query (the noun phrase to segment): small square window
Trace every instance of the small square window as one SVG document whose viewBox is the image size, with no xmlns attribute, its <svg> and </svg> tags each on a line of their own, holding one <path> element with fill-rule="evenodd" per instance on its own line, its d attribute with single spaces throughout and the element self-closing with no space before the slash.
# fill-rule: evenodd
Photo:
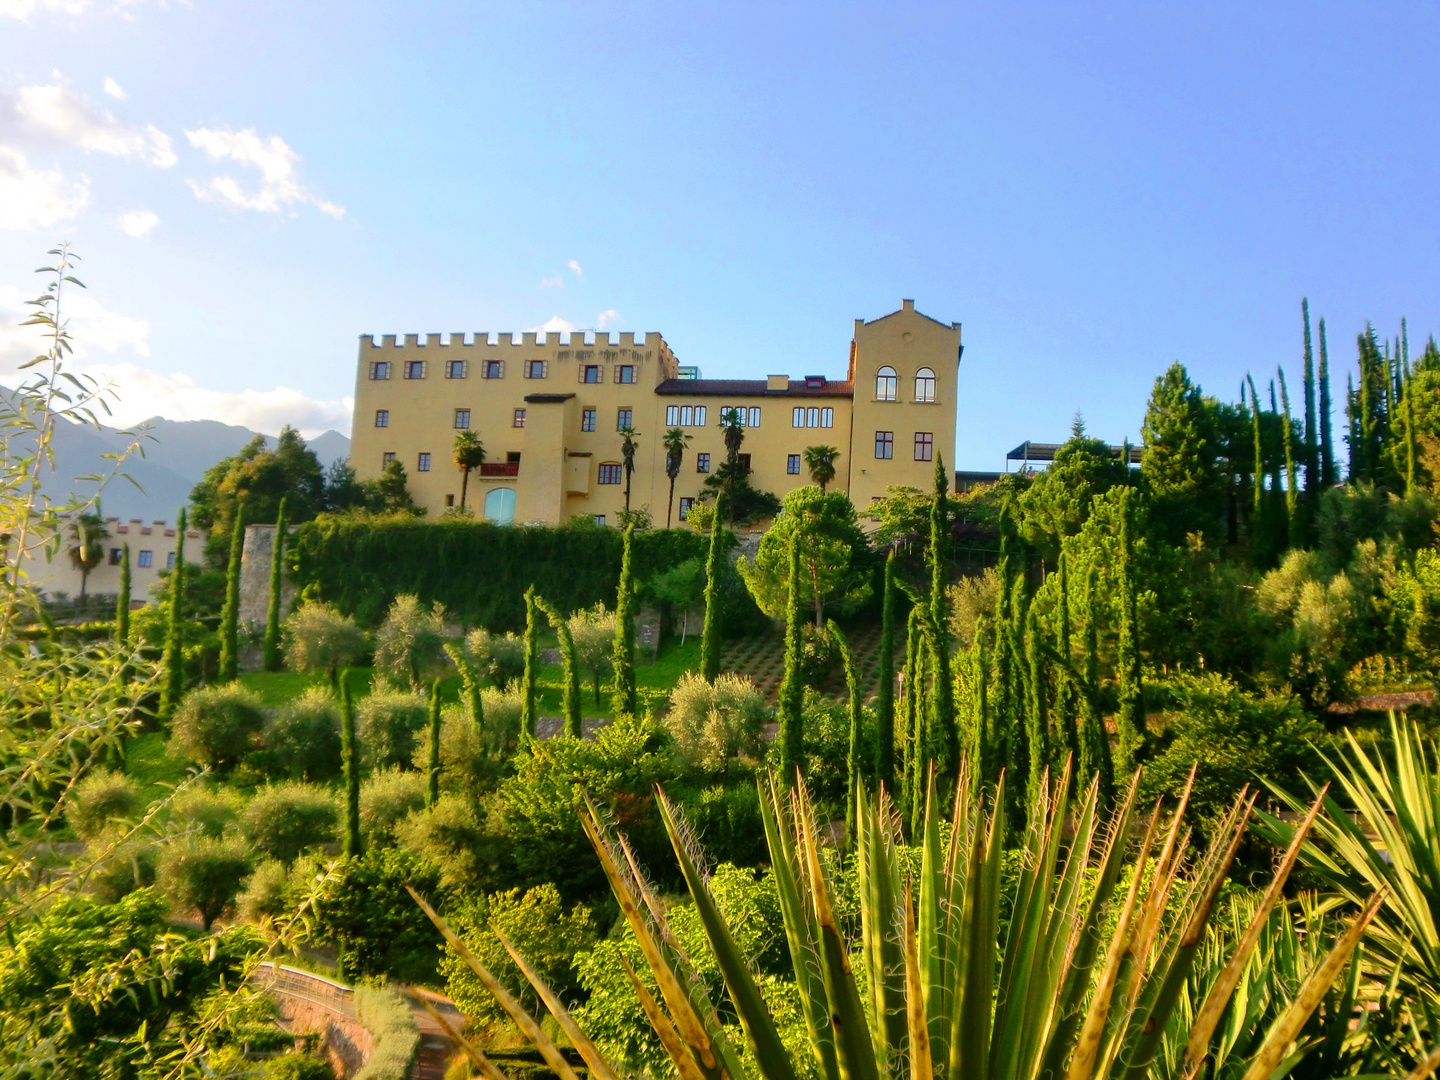
<svg viewBox="0 0 1440 1080">
<path fill-rule="evenodd" d="M 696 456 L 697 473 L 706 474 L 710 472 L 710 467 L 711 455 L 708 453 L 698 453 Z"/>
<path fill-rule="evenodd" d="M 469 409 L 456 409 L 454 415 L 454 428 L 458 430 L 465 430 L 470 428 L 471 417 L 471 413 Z"/>
<path fill-rule="evenodd" d="M 787 474 L 792 475 L 798 475 L 800 472 L 800 455 L 796 454 L 792 454 L 787 456 Z"/>
<path fill-rule="evenodd" d="M 541 379 L 545 378 L 545 362 L 542 360 L 531 360 L 526 362 L 526 378 L 533 379 Z"/>
<path fill-rule="evenodd" d="M 175 564 L 175 552 L 173 551 L 167 553 L 166 569 L 173 569 Z"/>
<path fill-rule="evenodd" d="M 153 551 L 143 549 L 138 552 L 137 565 L 142 568 L 150 568 L 153 564 Z"/>
<path fill-rule="evenodd" d="M 390 377 L 390 370 L 391 366 L 388 361 L 377 361 L 370 364 L 370 378 L 373 380 L 388 380 Z"/>
<path fill-rule="evenodd" d="M 389 423 L 389 410 L 377 410 L 375 414 L 375 428 L 387 428 Z"/>
<path fill-rule="evenodd" d="M 120 565 L 122 560 L 123 549 L 119 548 L 111 548 L 109 554 L 109 565 L 114 566 Z"/>
<path fill-rule="evenodd" d="M 933 433 L 927 432 L 916 432 L 914 438 L 914 460 L 927 462 L 933 460 Z"/>
<path fill-rule="evenodd" d="M 522 408 L 520 409 L 515 409 L 513 415 L 513 428 L 524 428 L 526 415 L 526 410 Z"/>
<path fill-rule="evenodd" d="M 450 360 L 446 362 L 446 378 L 453 379 L 462 379 L 466 377 L 466 362 L 463 360 Z"/>
<path fill-rule="evenodd" d="M 687 520 L 690 511 L 695 501 L 694 497 L 682 497 L 679 501 L 679 520 L 683 521 Z"/>
<path fill-rule="evenodd" d="M 598 474 L 598 485 L 619 485 L 622 481 L 622 466 L 617 463 L 608 463 L 599 465 Z"/>
<path fill-rule="evenodd" d="M 582 432 L 595 432 L 596 410 L 593 408 L 587 408 L 582 411 Z"/>
<path fill-rule="evenodd" d="M 602 369 L 601 365 L 585 365 L 582 369 L 582 382 L 588 384 L 599 384 L 602 380 Z"/>
<path fill-rule="evenodd" d="M 618 410 L 617 415 L 617 431 L 632 427 L 633 411 L 628 408 L 623 408 Z"/>
<path fill-rule="evenodd" d="M 426 472 L 430 471 L 431 463 L 431 454 L 427 452 L 418 453 L 417 466 L 417 472 Z"/>
<path fill-rule="evenodd" d="M 405 379 L 423 379 L 425 376 L 425 361 L 412 361 L 405 361 L 404 372 Z"/>
<path fill-rule="evenodd" d="M 671 427 L 678 426 L 679 422 L 679 406 L 668 406 L 666 409 L 666 417 L 665 422 L 667 426 Z"/>
<path fill-rule="evenodd" d="M 447 508 L 451 508 L 455 505 L 454 501 L 455 497 L 452 492 L 451 494 L 446 494 L 445 499 L 445 505 Z"/>
<path fill-rule="evenodd" d="M 888 460 L 893 458 L 893 431 L 876 431 L 875 436 L 875 459 Z"/>
<path fill-rule="evenodd" d="M 396 460 L 396 452 L 385 452 L 383 455 L 383 460 L 382 467 L 387 466 Z"/>
<path fill-rule="evenodd" d="M 617 382 L 624 384 L 633 384 L 635 381 L 635 369 L 634 365 L 617 365 Z"/>
<path fill-rule="evenodd" d="M 500 379 L 503 374 L 503 362 L 498 360 L 488 360 L 485 364 L 484 377 L 487 379 Z"/>
<path fill-rule="evenodd" d="M 593 516 L 594 524 L 603 527 L 606 525 L 606 515 L 602 514 L 597 514 Z"/>
</svg>

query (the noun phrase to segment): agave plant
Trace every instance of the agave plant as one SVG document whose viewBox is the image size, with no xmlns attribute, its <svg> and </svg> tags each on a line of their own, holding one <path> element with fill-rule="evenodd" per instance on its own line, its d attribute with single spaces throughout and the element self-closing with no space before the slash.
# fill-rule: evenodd
<svg viewBox="0 0 1440 1080">
<path fill-rule="evenodd" d="M 1170 814 L 1136 815 L 1137 774 L 1122 805 L 1106 818 L 1094 783 L 1079 801 L 1068 798 L 1069 778 L 1041 786 L 1023 838 L 1019 874 L 1009 883 L 1001 868 L 1006 845 L 1003 782 L 987 805 L 963 768 L 947 822 L 932 783 L 916 858 L 902 857 L 899 815 L 886 795 L 857 794 L 856 863 L 861 896 L 858 941 L 848 940 L 837 919 L 810 798 L 803 784 L 788 788 L 761 781 L 762 811 L 796 984 L 808 1028 L 807 1046 L 793 1056 L 708 888 L 700 857 L 677 808 L 660 793 L 659 808 L 728 996 L 724 1009 L 738 1018 L 744 1042 L 734 1039 L 667 922 L 665 907 L 647 883 L 628 844 L 587 800 L 581 818 L 659 993 L 627 967 L 637 997 L 680 1080 L 956 1080 L 1141 1079 L 1169 1075 L 1164 1047 L 1185 1047 L 1170 1058 L 1187 1076 L 1208 1075 L 1210 1045 L 1300 846 L 1297 837 L 1238 944 L 1211 979 L 1184 1031 L 1171 1023 L 1206 939 L 1207 922 L 1253 808 L 1254 796 L 1242 793 L 1207 852 L 1190 864 L 1183 799 Z M 1236 1076 L 1254 1080 L 1275 1075 L 1317 1004 L 1344 968 L 1375 908 L 1372 900 L 1282 1006 Z M 411 893 L 562 1080 L 577 1076 L 539 1024 L 475 958 L 432 907 Z M 501 939 L 597 1080 L 616 1080 L 625 1071 L 610 1063 L 520 955 Z M 478 1048 L 461 1041 L 476 1067 L 491 1080 L 502 1076 Z M 1121 885 L 1136 834 L 1135 872 Z"/>
</svg>

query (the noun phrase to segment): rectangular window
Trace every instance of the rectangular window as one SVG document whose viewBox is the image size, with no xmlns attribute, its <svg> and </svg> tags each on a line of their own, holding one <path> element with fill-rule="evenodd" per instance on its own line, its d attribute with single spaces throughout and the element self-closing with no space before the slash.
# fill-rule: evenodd
<svg viewBox="0 0 1440 1080">
<path fill-rule="evenodd" d="M 914 460 L 927 462 L 933 460 L 933 432 L 916 432 L 914 438 Z"/>
<path fill-rule="evenodd" d="M 679 519 L 682 521 L 687 520 L 690 511 L 695 501 L 694 497 L 682 497 L 679 501 Z"/>
<path fill-rule="evenodd" d="M 122 560 L 123 549 L 119 548 L 111 548 L 109 554 L 109 565 L 114 566 L 120 565 Z"/>
<path fill-rule="evenodd" d="M 678 425 L 679 421 L 679 410 L 678 406 L 668 406 L 666 409 L 666 418 L 665 422 L 667 426 L 673 427 Z"/>
<path fill-rule="evenodd" d="M 389 423 L 389 410 L 377 410 L 375 414 L 375 419 L 374 426 L 377 428 L 387 428 Z"/>
<path fill-rule="evenodd" d="M 875 436 L 875 459 L 891 460 L 893 456 L 893 431 L 876 431 Z"/>
<path fill-rule="evenodd" d="M 747 453 L 742 453 L 737 456 L 739 468 L 742 474 L 748 475 L 751 470 L 751 455 Z"/>
<path fill-rule="evenodd" d="M 600 464 L 598 471 L 598 485 L 619 485 L 622 481 L 622 466 L 617 463 Z"/>
<path fill-rule="evenodd" d="M 750 428 L 759 428 L 761 420 L 761 409 L 757 407 L 748 408 L 748 413 L 746 426 Z"/>
<path fill-rule="evenodd" d="M 417 472 L 426 472 L 430 471 L 431 459 L 431 454 L 427 452 L 418 453 L 417 466 Z"/>
<path fill-rule="evenodd" d="M 820 409 L 811 407 L 806 409 L 806 427 L 813 428 L 819 426 L 819 417 Z"/>
<path fill-rule="evenodd" d="M 465 430 L 470 428 L 470 409 L 456 409 L 454 413 L 454 428 L 458 430 Z"/>
<path fill-rule="evenodd" d="M 792 454 L 787 456 L 787 474 L 792 475 L 798 475 L 800 472 L 800 455 L 796 454 Z"/>
<path fill-rule="evenodd" d="M 680 408 L 679 413 L 680 418 L 679 421 L 680 426 L 693 426 L 694 410 L 692 406 L 685 406 Z"/>
<path fill-rule="evenodd" d="M 617 431 L 632 427 L 633 411 L 628 408 L 623 408 L 618 410 L 617 415 Z"/>
<path fill-rule="evenodd" d="M 462 379 L 466 377 L 466 362 L 463 360 L 450 360 L 446 362 L 446 378 L 453 379 Z"/>
<path fill-rule="evenodd" d="M 485 364 L 484 377 L 487 379 L 498 379 L 502 378 L 503 372 L 503 361 L 495 360 L 488 360 Z"/>
<path fill-rule="evenodd" d="M 382 467 L 387 466 L 396 460 L 396 452 L 385 452 L 383 455 L 383 460 Z"/>
<path fill-rule="evenodd" d="M 633 384 L 635 381 L 635 369 L 634 365 L 617 365 L 617 382 L 624 384 Z"/>
<path fill-rule="evenodd" d="M 513 419 L 513 428 L 524 428 L 526 415 L 526 410 L 522 408 L 514 410 Z"/>
<path fill-rule="evenodd" d="M 591 432 L 595 431 L 596 412 L 595 408 L 587 408 L 582 411 L 582 432 Z"/>
<path fill-rule="evenodd" d="M 699 406 L 695 408 L 695 418 L 694 422 L 695 426 L 701 427 L 705 426 L 707 417 L 707 408 L 703 406 Z"/>
<path fill-rule="evenodd" d="M 805 425 L 805 409 L 802 407 L 795 407 L 792 411 L 792 428 L 803 428 Z"/>
<path fill-rule="evenodd" d="M 542 379 L 546 376 L 544 360 L 530 360 L 526 362 L 525 373 L 525 377 L 529 379 Z"/>
<path fill-rule="evenodd" d="M 166 569 L 173 569 L 175 564 L 175 552 L 173 551 L 167 553 Z"/>
<path fill-rule="evenodd" d="M 582 370 L 582 382 L 588 384 L 599 384 L 602 380 L 602 367 L 599 365 L 585 365 Z"/>
<path fill-rule="evenodd" d="M 373 380 L 388 380 L 390 377 L 390 370 L 391 364 L 387 361 L 371 362 L 370 369 L 370 378 Z"/>
<path fill-rule="evenodd" d="M 832 428 L 834 419 L 834 409 L 829 407 L 820 409 L 820 428 Z"/>
<path fill-rule="evenodd" d="M 698 453 L 696 456 L 696 469 L 697 473 L 708 474 L 710 471 L 710 465 L 711 455 L 708 453 Z"/>
<path fill-rule="evenodd" d="M 451 508 L 455 506 L 453 493 L 445 495 L 445 504 L 447 508 Z"/>
<path fill-rule="evenodd" d="M 138 552 L 137 565 L 142 568 L 150 568 L 153 564 L 153 551 L 143 549 Z"/>
<path fill-rule="evenodd" d="M 418 361 L 413 360 L 405 362 L 404 371 L 404 378 L 409 379 L 423 379 L 425 376 L 425 361 Z"/>
<path fill-rule="evenodd" d="M 593 516 L 594 524 L 603 528 L 606 524 L 606 515 L 602 514 L 597 514 Z"/>
</svg>

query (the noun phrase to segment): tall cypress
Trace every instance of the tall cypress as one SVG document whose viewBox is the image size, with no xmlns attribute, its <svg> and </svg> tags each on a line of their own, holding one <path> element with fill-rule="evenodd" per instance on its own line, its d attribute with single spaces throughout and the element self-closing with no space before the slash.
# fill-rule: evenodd
<svg viewBox="0 0 1440 1080">
<path fill-rule="evenodd" d="M 1120 588 L 1120 622 L 1117 649 L 1118 658 L 1119 706 L 1117 717 L 1118 747 L 1117 771 L 1126 777 L 1132 773 L 1145 744 L 1146 728 L 1135 582 L 1134 578 L 1133 525 L 1131 518 L 1131 488 L 1122 490 L 1120 501 L 1120 548 L 1117 568 Z"/>
<path fill-rule="evenodd" d="M 442 718 L 440 695 L 440 679 L 433 680 L 430 690 L 428 725 L 428 772 L 425 805 L 428 809 L 432 807 L 439 801 L 441 765 L 440 755 Z"/>
<path fill-rule="evenodd" d="M 119 589 L 116 609 L 114 638 L 117 648 L 122 650 L 128 647 L 132 596 L 132 571 L 129 545 L 127 541 L 122 547 L 122 554 Z"/>
<path fill-rule="evenodd" d="M 1027 812 L 1033 807 L 1043 790 L 1045 774 L 1049 764 L 1047 663 L 1043 654 L 1044 644 L 1035 608 L 1032 603 L 1027 614 L 1025 638 L 1029 664 L 1029 673 L 1026 718 L 1026 754 L 1027 776 L 1025 805 Z"/>
<path fill-rule="evenodd" d="M 162 660 L 163 681 L 161 693 L 160 712 L 162 716 L 170 717 L 178 706 L 183 693 L 184 678 L 183 623 L 182 607 L 184 592 L 184 547 L 187 524 L 187 512 L 183 507 L 179 513 L 176 534 L 175 560 L 170 578 L 170 601 L 166 637 Z"/>
<path fill-rule="evenodd" d="M 1303 380 L 1303 395 L 1304 417 L 1303 450 L 1305 473 L 1305 491 L 1308 517 L 1312 522 L 1320 487 L 1319 445 L 1320 441 L 1316 423 L 1316 395 L 1310 317 L 1307 298 L 1302 300 L 1302 311 L 1304 327 Z"/>
<path fill-rule="evenodd" d="M 240 576 L 243 551 L 244 528 L 243 521 L 244 499 L 237 500 L 230 544 L 230 552 L 227 566 L 225 599 L 221 619 L 221 635 L 219 663 L 219 678 L 222 682 L 235 680 L 238 675 L 238 633 L 240 590 Z"/>
<path fill-rule="evenodd" d="M 341 746 L 342 770 L 346 793 L 345 814 L 345 825 L 343 837 L 343 854 L 348 857 L 359 856 L 362 852 L 359 813 L 360 800 L 359 749 L 357 745 L 355 711 L 349 683 L 349 671 L 345 670 L 340 677 L 341 727 Z"/>
<path fill-rule="evenodd" d="M 1281 426 L 1287 485 L 1285 500 L 1287 527 L 1287 541 L 1290 548 L 1304 548 L 1304 531 L 1299 496 L 1297 469 L 1292 418 L 1287 385 L 1282 367 L 1278 369 L 1282 408 Z"/>
<path fill-rule="evenodd" d="M 1322 488 L 1327 489 L 1335 484 L 1338 478 L 1335 465 L 1332 434 L 1332 401 L 1330 387 L 1325 321 L 1322 317 L 1318 322 L 1319 352 L 1318 377 L 1319 385 L 1319 432 L 1320 480 Z"/>
<path fill-rule="evenodd" d="M 878 662 L 878 682 L 876 708 L 875 778 L 877 787 L 883 786 L 893 799 L 896 794 L 895 788 L 894 719 L 894 630 L 896 591 L 894 576 L 894 554 L 893 549 L 887 557 L 885 565 L 881 632 Z"/>
<path fill-rule="evenodd" d="M 948 479 L 942 455 L 936 454 L 927 559 L 930 576 L 930 634 L 933 652 L 931 708 L 930 724 L 941 775 L 948 780 L 958 766 L 959 750 L 955 719 L 954 688 L 949 651 L 948 600 L 946 593 L 945 549 L 947 517 Z"/>
<path fill-rule="evenodd" d="M 925 813 L 925 805 L 928 794 L 927 779 L 932 758 L 932 747 L 927 731 L 926 717 L 928 706 L 921 693 L 925 684 L 931 651 L 925 644 L 925 622 L 922 611 L 917 607 L 912 613 L 914 618 L 916 651 L 913 708 L 910 713 L 911 729 L 909 737 L 912 749 L 910 761 L 910 785 L 911 793 L 909 826 L 911 838 L 919 836 Z"/>
<path fill-rule="evenodd" d="M 999 586 L 996 599 L 994 661 L 996 678 L 993 711 L 993 752 L 991 770 L 985 777 L 986 784 L 994 784 L 1000 771 L 1010 763 L 1014 731 L 1014 687 L 1013 652 L 1010 639 L 1011 610 L 1013 603 L 1013 579 L 1011 571 L 1009 498 L 1001 506 L 1000 521 L 999 557 L 997 567 Z M 1016 785 L 1010 784 L 1007 789 L 1014 790 Z"/>
<path fill-rule="evenodd" d="M 802 613 L 800 595 L 800 536 L 798 530 L 791 535 L 788 554 L 787 597 L 784 666 L 784 674 L 780 690 L 780 724 L 779 728 L 780 766 L 783 780 L 787 785 L 796 782 L 796 771 L 803 765 L 803 684 L 801 672 L 801 631 Z"/>
<path fill-rule="evenodd" d="M 1070 766 L 1073 782 L 1077 753 L 1077 689 L 1068 666 L 1072 659 L 1072 633 L 1069 598 L 1069 555 L 1062 546 L 1059 558 L 1058 574 L 1057 651 L 1066 663 L 1055 670 L 1055 709 L 1054 728 L 1058 736 L 1055 760 L 1057 767 Z"/>
<path fill-rule="evenodd" d="M 716 496 L 715 509 L 706 564 L 705 607 L 701 649 L 701 674 L 706 682 L 713 684 L 719 673 L 720 666 L 721 636 L 719 617 L 719 582 L 722 554 L 722 509 L 725 493 L 721 491 Z"/>
<path fill-rule="evenodd" d="M 847 845 L 851 851 L 855 850 L 857 802 L 864 778 L 861 756 L 862 724 L 862 710 L 861 691 L 858 675 L 848 643 L 838 625 L 831 618 L 827 626 L 841 656 L 848 694 L 848 716 L 849 726 L 847 756 L 847 795 L 846 828 Z"/>
<path fill-rule="evenodd" d="M 1413 403 L 1410 391 L 1411 371 L 1409 362 L 1408 341 L 1408 328 L 1406 320 L 1402 317 L 1400 343 L 1401 357 L 1399 365 L 1403 382 L 1401 398 L 1405 431 L 1405 466 L 1406 496 L 1416 494 L 1418 454 Z"/>
<path fill-rule="evenodd" d="M 269 588 L 269 599 L 264 646 L 264 668 L 268 671 L 278 671 L 281 667 L 280 631 L 282 600 L 283 559 L 287 532 L 286 512 L 287 498 L 282 496 L 279 507 L 273 544 Z"/>
<path fill-rule="evenodd" d="M 973 729 L 968 750 L 971 772 L 971 787 L 974 791 L 987 782 L 990 772 L 991 741 L 989 730 L 988 686 L 989 672 L 985 646 L 986 632 L 981 619 L 977 617 L 975 635 L 975 656 L 973 669 L 975 682 Z"/>
<path fill-rule="evenodd" d="M 1080 744 L 1080 775 L 1087 785 L 1098 773 L 1102 797 L 1108 802 L 1113 796 L 1113 764 L 1109 739 L 1104 724 L 1099 701 L 1100 670 L 1099 647 L 1099 607 L 1096 569 L 1092 565 L 1086 577 L 1085 683 L 1081 700 L 1082 714 Z"/>
<path fill-rule="evenodd" d="M 915 800 L 919 797 L 914 785 L 915 761 L 918 751 L 914 740 L 918 702 L 920 637 L 920 611 L 913 606 L 908 615 L 902 705 L 902 820 L 908 825 Z"/>
<path fill-rule="evenodd" d="M 444 646 L 445 651 L 454 664 L 461 677 L 468 716 L 477 732 L 483 732 L 484 722 L 483 701 L 479 678 L 460 646 L 452 642 L 447 642 Z"/>
<path fill-rule="evenodd" d="M 526 626 L 524 636 L 524 669 L 522 685 L 522 739 L 533 740 L 537 734 L 537 687 L 539 663 L 539 616 L 534 584 L 527 588 L 524 595 L 526 610 Z"/>
<path fill-rule="evenodd" d="M 1376 413 L 1380 388 L 1375 385 L 1380 379 L 1378 347 L 1374 330 L 1367 322 L 1366 332 L 1358 336 L 1357 343 L 1360 360 L 1359 402 L 1360 432 L 1362 447 L 1360 462 L 1363 477 L 1374 483 L 1378 478 L 1378 455 L 1375 451 L 1377 441 L 1378 425 Z"/>
<path fill-rule="evenodd" d="M 1252 475 L 1253 479 L 1253 500 L 1251 534 L 1258 537 L 1263 531 L 1264 501 L 1264 451 L 1260 401 L 1252 378 L 1247 372 L 1246 383 L 1249 389 L 1251 408 L 1253 451 Z"/>
<path fill-rule="evenodd" d="M 614 687 L 612 706 L 617 715 L 635 716 L 638 704 L 635 670 L 635 628 L 632 550 L 634 525 L 628 525 L 624 533 L 621 571 L 616 604 L 616 625 L 613 653 Z M 577 694 L 574 704 L 575 730 L 576 737 L 580 737 L 579 724 L 578 669 L 572 665 L 571 672 L 577 681 Z M 566 717 L 567 731 L 571 723 L 568 707 Z M 569 636 L 568 625 L 564 632 L 564 638 Z"/>
<path fill-rule="evenodd" d="M 1361 433 L 1359 397 L 1355 389 L 1352 376 L 1347 372 L 1346 406 L 1349 479 L 1353 480 L 1362 479 L 1364 471 L 1364 451 Z"/>
<path fill-rule="evenodd" d="M 573 637 L 567 621 L 550 605 L 537 597 L 537 604 L 546 615 L 557 635 L 562 662 L 562 708 L 565 735 L 578 739 L 583 737 L 579 667 Z M 620 633 L 617 626 L 617 640 Z M 633 707 L 629 714 L 633 716 Z"/>
</svg>

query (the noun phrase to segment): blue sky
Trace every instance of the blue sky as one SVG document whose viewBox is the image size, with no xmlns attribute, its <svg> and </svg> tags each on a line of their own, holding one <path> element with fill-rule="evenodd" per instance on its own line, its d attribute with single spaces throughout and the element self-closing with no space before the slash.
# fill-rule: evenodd
<svg viewBox="0 0 1440 1080">
<path fill-rule="evenodd" d="M 1232 400 L 1247 369 L 1261 380 L 1282 363 L 1299 375 L 1301 296 L 1326 320 L 1340 382 L 1367 317 L 1387 335 L 1408 315 L 1413 342 L 1440 328 L 1437 217 L 1440 7 L 1429 4 L 428 4 L 0 0 L 0 372 L 30 353 L 12 318 L 45 249 L 62 237 L 78 245 L 90 294 L 75 313 L 86 364 L 122 380 L 122 418 L 211 416 L 273 431 L 282 423 L 347 429 L 358 334 L 525 330 L 557 317 L 570 325 L 663 333 L 682 359 L 712 376 L 843 373 L 853 318 L 876 318 L 913 296 L 922 312 L 965 324 L 956 465 L 994 469 L 1020 440 L 1063 438 L 1077 409 L 1096 436 L 1136 438 L 1152 378 L 1178 358 L 1207 390 Z"/>
</svg>

